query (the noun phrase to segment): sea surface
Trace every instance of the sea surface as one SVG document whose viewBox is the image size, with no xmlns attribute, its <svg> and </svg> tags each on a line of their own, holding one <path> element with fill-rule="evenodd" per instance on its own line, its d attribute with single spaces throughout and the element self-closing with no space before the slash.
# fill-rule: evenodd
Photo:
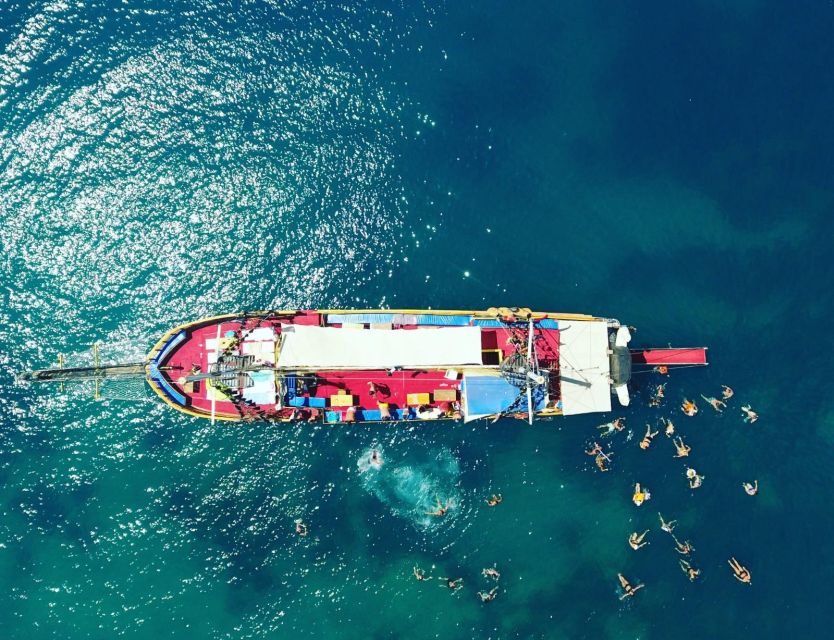
<svg viewBox="0 0 834 640">
<path fill-rule="evenodd" d="M 834 207 L 834 5 L 821 2 L 411 1 L 0 0 L 0 638 L 195 638 L 547 638 L 829 638 L 832 572 L 834 403 L 831 391 Z M 245 309 L 321 307 L 483 308 L 500 305 L 603 315 L 637 327 L 634 346 L 709 345 L 710 367 L 672 372 L 662 408 L 646 406 L 655 376 L 635 376 L 634 404 L 611 414 L 548 421 L 334 427 L 217 424 L 180 415 L 135 388 L 103 388 L 100 402 L 88 384 L 46 387 L 15 382 L 18 371 L 49 366 L 62 353 L 70 365 L 88 364 L 97 341 L 104 362 L 137 360 L 175 323 Z M 628 428 L 612 438 L 612 471 L 600 474 L 584 451 L 597 436 L 596 426 L 621 415 Z M 681 573 L 672 539 L 658 528 L 658 512 L 678 522 L 676 534 L 692 542 L 701 580 L 693 584 Z M 661 433 L 647 452 L 638 447 L 645 425 L 670 416 L 693 451 L 684 461 Z M 699 397 L 719 395 L 721 383 L 736 389 L 726 411 L 716 413 Z M 480 571 L 495 565 L 501 573 L 496 600 L 482 604 L 475 593 L 494 586 Z M 646 585 L 632 600 L 619 601 L 617 572 Z M 733 555 L 751 570 L 752 587 L 735 582 L 726 561 Z M 628 533 L 649 529 L 648 545 L 635 553 L 626 544 Z M 649 488 L 653 498 L 638 509 L 630 500 L 635 481 Z M 705 476 L 703 487 L 690 491 L 683 473 L 689 465 Z M 685 396 L 699 401 L 701 412 L 689 419 L 677 409 Z M 437 497 L 452 504 L 443 519 L 425 516 Z M 745 402 L 761 414 L 755 425 L 741 421 Z M 463 578 L 463 589 L 451 594 L 441 577 Z M 366 464 L 373 447 L 385 460 L 378 470 Z M 761 492 L 750 498 L 740 485 L 755 478 Z M 295 519 L 308 523 L 308 537 L 295 535 Z M 494 492 L 504 497 L 495 509 L 484 502 Z M 414 580 L 415 564 L 435 579 Z"/>
</svg>

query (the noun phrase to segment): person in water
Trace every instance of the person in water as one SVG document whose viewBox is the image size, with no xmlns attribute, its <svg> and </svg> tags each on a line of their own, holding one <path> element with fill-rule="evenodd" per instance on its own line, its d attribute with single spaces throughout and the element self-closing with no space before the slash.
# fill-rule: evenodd
<svg viewBox="0 0 834 640">
<path fill-rule="evenodd" d="M 733 572 L 736 579 L 743 583 L 750 585 L 751 583 L 751 573 L 732 556 L 728 562 Z"/>
<path fill-rule="evenodd" d="M 684 414 L 691 417 L 696 415 L 698 412 L 698 408 L 696 404 L 692 401 L 685 398 L 682 403 L 681 408 Z"/>
<path fill-rule="evenodd" d="M 379 452 L 377 449 L 373 449 L 370 457 L 369 461 L 371 465 L 377 468 L 382 467 L 383 461 Z"/>
<path fill-rule="evenodd" d="M 436 495 L 437 510 L 430 512 L 424 512 L 428 515 L 439 517 L 444 517 L 448 510 L 451 505 L 449 501 L 446 502 L 445 507 Z"/>
<path fill-rule="evenodd" d="M 632 549 L 637 550 L 646 545 L 648 541 L 645 542 L 643 541 L 649 530 L 645 530 L 641 535 L 636 532 L 631 533 L 628 539 L 628 542 Z"/>
<path fill-rule="evenodd" d="M 651 432 L 651 426 L 647 424 L 647 431 L 642 440 L 639 444 L 640 448 L 646 450 L 650 447 L 652 440 L 659 432 L 657 431 Z"/>
<path fill-rule="evenodd" d="M 712 406 L 715 410 L 719 412 L 723 412 L 723 409 L 726 408 L 726 403 L 713 397 L 707 397 L 702 394 L 701 393 L 701 397 Z"/>
<path fill-rule="evenodd" d="M 674 530 L 677 521 L 675 520 L 669 521 L 665 521 L 661 513 L 658 513 L 661 525 L 661 530 L 668 533 L 672 534 Z"/>
<path fill-rule="evenodd" d="M 691 451 L 691 447 L 685 444 L 682 437 L 678 437 L 677 439 L 673 439 L 673 443 L 676 449 L 676 455 L 673 457 L 680 458 L 689 456 Z"/>
<path fill-rule="evenodd" d="M 695 568 L 686 560 L 680 558 L 679 563 L 683 571 L 687 576 L 691 582 L 695 582 L 700 575 L 701 571 Z"/>
<path fill-rule="evenodd" d="M 661 366 L 654 366 L 653 371 L 661 375 L 668 375 L 669 370 L 667 366 L 663 365 L 659 365 Z"/>
<path fill-rule="evenodd" d="M 758 420 L 758 414 L 754 411 L 752 409 L 750 405 L 746 405 L 741 407 L 742 412 L 746 416 L 742 419 L 746 423 L 752 424 Z"/>
<path fill-rule="evenodd" d="M 694 548 L 688 540 L 681 542 L 672 534 L 674 540 L 676 545 L 676 551 L 682 555 L 690 555 L 691 552 L 694 551 Z"/>
<path fill-rule="evenodd" d="M 664 383 L 656 386 L 655 391 L 649 401 L 649 406 L 655 407 L 660 406 L 665 396 L 665 389 L 666 383 Z"/>
<path fill-rule="evenodd" d="M 633 587 L 625 577 L 620 573 L 618 573 L 619 582 L 623 590 L 623 594 L 619 598 L 621 601 L 628 597 L 633 597 L 637 591 L 645 586 L 645 585 L 641 583 Z"/>
<path fill-rule="evenodd" d="M 445 582 L 440 586 L 446 586 L 450 591 L 454 592 L 463 587 L 463 579 L 461 578 L 454 579 L 448 578 L 442 578 L 440 579 Z"/>
<path fill-rule="evenodd" d="M 607 454 L 600 452 L 595 458 L 595 463 L 598 468 L 601 472 L 606 472 L 610 470 L 606 464 L 611 462 L 610 456 L 612 456 L 614 452 Z"/>
<path fill-rule="evenodd" d="M 611 422 L 598 426 L 598 429 L 602 430 L 601 436 L 604 437 L 608 436 L 616 432 L 622 431 L 625 427 L 624 420 L 625 422 L 625 418 L 618 418 Z"/>
<path fill-rule="evenodd" d="M 666 437 L 672 437 L 675 432 L 674 424 L 671 420 L 667 418 L 666 420 L 662 419 L 662 423 L 663 423 L 665 428 L 664 431 Z"/>
<path fill-rule="evenodd" d="M 599 443 L 595 442 L 593 444 L 594 446 L 589 450 L 585 451 L 586 455 L 593 456 L 603 453 L 602 447 Z"/>
<path fill-rule="evenodd" d="M 308 527 L 300 518 L 295 521 L 295 530 L 298 535 L 304 537 L 308 535 Z"/>
<path fill-rule="evenodd" d="M 424 570 L 415 565 L 413 568 L 413 573 L 416 580 L 420 581 L 424 581 L 431 580 L 432 577 L 426 575 Z"/>
<path fill-rule="evenodd" d="M 734 393 L 733 389 L 726 385 L 722 385 L 722 396 L 724 400 L 728 400 L 729 399 L 734 395 Z"/>
<path fill-rule="evenodd" d="M 481 602 L 488 602 L 494 600 L 496 596 L 498 591 L 498 586 L 494 587 L 488 592 L 481 591 L 477 592 L 478 597 L 480 598 Z"/>
<path fill-rule="evenodd" d="M 485 500 L 489 507 L 494 507 L 501 503 L 503 499 L 501 494 L 494 494 L 489 498 Z"/>
<path fill-rule="evenodd" d="M 634 504 L 637 506 L 641 506 L 644 502 L 649 500 L 652 497 L 648 489 L 642 489 L 640 483 L 636 483 L 632 499 Z"/>
<path fill-rule="evenodd" d="M 491 578 L 497 581 L 500 577 L 500 573 L 495 566 L 490 568 L 484 568 L 482 571 L 482 575 L 487 578 Z"/>
<path fill-rule="evenodd" d="M 686 472 L 686 476 L 689 480 L 689 485 L 691 489 L 696 489 L 702 486 L 703 481 L 705 476 L 698 474 L 694 468 L 688 468 Z"/>
<path fill-rule="evenodd" d="M 752 484 L 747 482 L 741 483 L 746 493 L 751 496 L 755 496 L 758 491 L 758 484 L 756 479 Z"/>
</svg>

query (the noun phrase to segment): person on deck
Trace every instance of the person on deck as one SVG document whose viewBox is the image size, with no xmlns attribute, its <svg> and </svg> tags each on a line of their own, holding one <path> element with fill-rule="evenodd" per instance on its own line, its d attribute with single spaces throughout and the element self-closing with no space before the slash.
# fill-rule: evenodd
<svg viewBox="0 0 834 640">
<path fill-rule="evenodd" d="M 355 422 L 357 407 L 355 406 L 351 406 L 346 409 L 344 416 L 344 422 L 349 423 Z"/>
<path fill-rule="evenodd" d="M 377 403 L 378 409 L 380 413 L 380 420 L 385 421 L 389 420 L 393 420 L 389 407 L 389 403 L 385 402 L 378 401 Z"/>
</svg>

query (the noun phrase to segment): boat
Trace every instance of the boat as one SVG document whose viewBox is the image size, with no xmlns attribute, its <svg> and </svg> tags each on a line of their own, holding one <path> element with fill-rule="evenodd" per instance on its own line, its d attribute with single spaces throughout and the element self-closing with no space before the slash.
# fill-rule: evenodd
<svg viewBox="0 0 834 640">
<path fill-rule="evenodd" d="M 439 310 L 298 310 L 249 312 L 208 317 L 172 328 L 161 337 L 142 362 L 101 366 L 97 356 L 94 367 L 57 368 L 27 372 L 20 377 L 35 382 L 95 381 L 97 397 L 99 383 L 106 378 L 139 376 L 166 405 L 190 416 L 219 421 L 317 422 L 330 424 L 420 420 L 480 420 L 512 416 L 532 423 L 534 418 L 610 412 L 614 397 L 623 407 L 630 403 L 629 384 L 633 371 L 707 365 L 706 348 L 631 349 L 632 331 L 615 319 L 580 314 L 535 312 L 525 308 L 493 307 L 483 311 Z"/>
</svg>

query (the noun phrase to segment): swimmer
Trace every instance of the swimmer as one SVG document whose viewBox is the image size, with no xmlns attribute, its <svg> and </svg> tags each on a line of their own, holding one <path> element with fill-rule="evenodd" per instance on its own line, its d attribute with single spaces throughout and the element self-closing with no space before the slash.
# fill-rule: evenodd
<svg viewBox="0 0 834 640">
<path fill-rule="evenodd" d="M 426 576 L 424 570 L 415 565 L 413 568 L 413 573 L 417 581 L 425 581 L 433 579 L 431 576 Z"/>
<path fill-rule="evenodd" d="M 752 484 L 747 482 L 741 483 L 746 493 L 751 496 L 755 496 L 758 491 L 758 484 L 756 479 Z"/>
<path fill-rule="evenodd" d="M 441 517 L 445 515 L 451 505 L 449 501 L 446 502 L 445 506 L 441 503 L 440 499 L 436 495 L 437 508 L 434 512 L 425 512 L 425 514 L 437 517 Z"/>
<path fill-rule="evenodd" d="M 653 371 L 661 375 L 668 375 L 669 370 L 667 366 L 663 365 L 653 367 Z"/>
<path fill-rule="evenodd" d="M 374 449 L 371 454 L 369 461 L 371 466 L 378 468 L 382 466 L 383 462 L 378 450 Z"/>
<path fill-rule="evenodd" d="M 636 506 L 640 506 L 651 498 L 651 495 L 648 489 L 642 489 L 640 483 L 636 483 L 632 500 Z"/>
<path fill-rule="evenodd" d="M 488 506 L 492 507 L 496 506 L 501 503 L 503 499 L 501 494 L 493 494 L 489 499 L 485 499 Z"/>
<path fill-rule="evenodd" d="M 713 407 L 716 411 L 721 412 L 723 411 L 723 408 L 726 408 L 726 403 L 713 397 L 707 397 L 702 394 L 701 393 L 701 397 Z"/>
<path fill-rule="evenodd" d="M 607 454 L 601 453 L 595 457 L 595 463 L 598 468 L 601 472 L 606 472 L 610 470 L 606 465 L 606 462 L 611 463 L 610 456 L 614 454 L 612 453 Z"/>
<path fill-rule="evenodd" d="M 674 423 L 669 419 L 665 419 L 665 428 L 664 432 L 667 437 L 671 437 L 675 432 Z"/>
<path fill-rule="evenodd" d="M 632 586 L 624 576 L 620 573 L 618 573 L 618 576 L 623 592 L 619 599 L 623 600 L 627 597 L 633 597 L 637 591 L 645 586 L 643 583 L 639 584 L 635 587 Z"/>
<path fill-rule="evenodd" d="M 603 451 L 602 447 L 599 443 L 595 442 L 592 444 L 594 445 L 591 450 L 585 451 L 586 455 L 593 456 L 603 453 Z"/>
<path fill-rule="evenodd" d="M 307 525 L 303 523 L 302 519 L 295 519 L 295 530 L 298 535 L 304 537 L 308 535 L 308 529 Z"/>
<path fill-rule="evenodd" d="M 448 578 L 441 578 L 439 579 L 445 582 L 439 586 L 446 586 L 450 591 L 454 592 L 463 587 L 463 579 L 461 578 L 454 579 Z"/>
<path fill-rule="evenodd" d="M 722 385 L 722 396 L 724 400 L 728 400 L 729 399 L 734 395 L 734 393 L 733 389 L 726 385 Z"/>
<path fill-rule="evenodd" d="M 661 525 L 661 530 L 671 534 L 673 533 L 677 520 L 667 521 L 665 521 L 662 514 L 658 513 Z"/>
<path fill-rule="evenodd" d="M 482 602 L 486 602 L 494 600 L 497 594 L 498 588 L 499 587 L 495 587 L 488 592 L 479 591 L 477 594 L 481 601 Z"/>
<path fill-rule="evenodd" d="M 751 583 L 751 573 L 732 556 L 728 562 L 732 569 L 735 577 L 741 582 L 750 585 Z"/>
<path fill-rule="evenodd" d="M 684 414 L 691 417 L 697 414 L 698 408 L 696 404 L 688 399 L 684 398 L 681 408 Z"/>
<path fill-rule="evenodd" d="M 687 457 L 691 451 L 691 447 L 685 444 L 682 437 L 678 437 L 677 439 L 673 439 L 673 443 L 676 449 L 676 454 L 674 457 L 678 458 Z"/>
<path fill-rule="evenodd" d="M 486 568 L 482 569 L 482 574 L 484 577 L 491 578 L 497 580 L 501 577 L 496 567 Z"/>
<path fill-rule="evenodd" d="M 355 406 L 351 406 L 346 409 L 343 421 L 347 423 L 355 422 L 357 407 Z"/>
<path fill-rule="evenodd" d="M 706 477 L 698 474 L 693 468 L 688 468 L 686 472 L 686 476 L 689 480 L 689 485 L 691 489 L 696 489 L 702 486 L 703 481 Z"/>
<path fill-rule="evenodd" d="M 660 406 L 661 402 L 665 396 L 665 389 L 666 383 L 664 383 L 656 386 L 655 391 L 649 401 L 649 406 L 655 407 Z"/>
<path fill-rule="evenodd" d="M 687 561 L 681 558 L 679 561 L 681 568 L 687 576 L 692 583 L 700 576 L 701 571 L 695 568 Z"/>
<path fill-rule="evenodd" d="M 625 418 L 618 418 L 611 422 L 598 426 L 598 429 L 602 430 L 602 437 L 608 436 L 616 432 L 622 431 L 625 427 L 624 422 Z"/>
<path fill-rule="evenodd" d="M 651 426 L 647 424 L 647 430 L 645 436 L 639 444 L 640 448 L 646 450 L 650 447 L 652 439 L 659 433 L 658 431 L 652 432 L 651 430 Z"/>
<path fill-rule="evenodd" d="M 758 420 L 758 414 L 754 411 L 752 409 L 750 405 L 746 405 L 741 407 L 741 409 L 745 416 L 743 419 L 744 422 L 752 424 Z"/>
<path fill-rule="evenodd" d="M 639 535 L 635 532 L 631 533 L 628 539 L 628 542 L 632 549 L 637 550 L 642 547 L 649 543 L 647 542 L 643 542 L 643 540 L 649 531 L 647 530 L 640 534 Z"/>
<path fill-rule="evenodd" d="M 672 534 L 674 540 L 676 545 L 676 551 L 682 555 L 690 555 L 691 552 L 694 551 L 694 548 L 688 540 L 687 540 L 682 543 Z"/>
</svg>

